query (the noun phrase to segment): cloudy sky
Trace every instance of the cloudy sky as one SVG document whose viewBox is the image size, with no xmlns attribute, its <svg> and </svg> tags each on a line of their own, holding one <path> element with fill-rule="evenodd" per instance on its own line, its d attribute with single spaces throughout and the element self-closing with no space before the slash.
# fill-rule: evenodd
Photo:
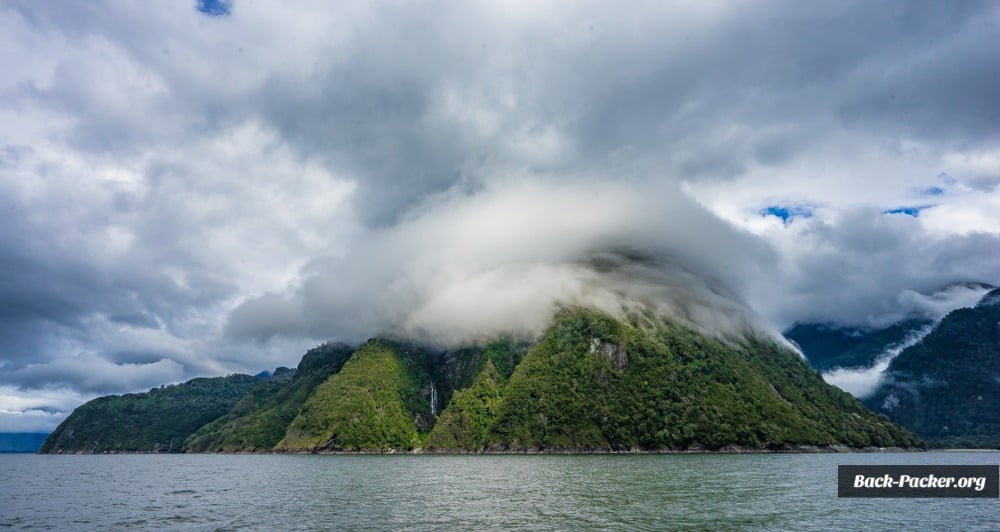
<svg viewBox="0 0 1000 532">
<path fill-rule="evenodd" d="M 993 2 L 856 2 L 686 1 L 621 4 L 576 2 L 295 2 L 94 1 L 44 2 L 11 0 L 0 3 L 0 324 L 0 431 L 49 430 L 79 403 L 95 395 L 134 391 L 190 378 L 294 365 L 306 348 L 329 339 L 355 342 L 386 330 L 440 343 L 462 342 L 495 332 L 536 332 L 557 301 L 613 306 L 622 299 L 652 300 L 679 318 L 716 333 L 738 323 L 779 331 L 796 320 L 878 326 L 914 312 L 937 313 L 972 302 L 982 292 L 952 283 L 1000 283 L 1000 4 Z"/>
</svg>

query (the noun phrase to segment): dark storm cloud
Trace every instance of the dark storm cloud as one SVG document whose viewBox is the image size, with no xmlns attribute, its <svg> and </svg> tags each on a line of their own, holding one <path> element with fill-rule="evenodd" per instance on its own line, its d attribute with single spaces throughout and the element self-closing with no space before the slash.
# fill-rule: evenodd
<svg viewBox="0 0 1000 532">
<path fill-rule="evenodd" d="M 869 2 L 790 4 L 753 2 L 730 7 L 659 6 L 637 11 L 597 7 L 552 9 L 536 18 L 508 13 L 498 6 L 459 4 L 431 12 L 416 6 L 387 6 L 369 11 L 330 32 L 336 47 L 317 45 L 312 57 L 287 59 L 308 66 L 294 73 L 276 69 L 229 97 L 224 88 L 181 67 L 132 30 L 109 26 L 95 9 L 80 19 L 57 12 L 31 16 L 71 32 L 90 22 L 92 31 L 128 44 L 125 65 L 135 70 L 130 80 L 94 74 L 116 62 L 60 62 L 53 85 L 38 96 L 80 117 L 75 137 L 82 146 L 101 146 L 224 124 L 248 118 L 265 119 L 295 148 L 359 179 L 362 218 L 374 226 L 390 223 L 421 198 L 461 182 L 479 179 L 483 163 L 557 171 L 601 168 L 608 172 L 666 172 L 679 178 L 727 178 L 742 173 L 748 163 L 778 164 L 810 143 L 822 143 L 831 123 L 859 129 L 859 133 L 977 143 L 996 132 L 997 56 L 991 53 L 997 11 L 984 2 L 874 4 Z M 556 156 L 532 161 L 515 147 L 517 138 L 534 143 L 546 131 L 564 138 L 567 150 Z M 208 64 L 230 69 L 251 36 L 229 25 L 230 36 L 208 55 Z M 124 109 L 138 105 L 174 122 L 151 124 Z M 464 119 L 474 113 L 494 115 L 497 123 L 483 129 Z M 146 76 L 166 90 L 128 90 Z"/>
<path fill-rule="evenodd" d="M 377 25 L 361 23 L 347 53 L 319 65 L 307 78 L 270 78 L 259 92 L 265 116 L 299 147 L 360 177 L 362 216 L 372 225 L 391 223 L 422 197 L 460 183 L 483 179 L 482 167 L 506 164 L 551 173 L 597 168 L 610 175 L 658 172 L 685 178 L 724 178 L 740 174 L 749 162 L 776 166 L 811 143 L 826 142 L 823 130 L 837 124 L 878 135 L 938 139 L 942 134 L 959 143 L 981 143 L 995 114 L 991 98 L 967 98 L 969 91 L 990 95 L 996 56 L 984 54 L 977 24 L 994 16 L 981 4 L 942 5 L 931 9 L 902 6 L 897 9 L 862 3 L 849 6 L 785 6 L 774 10 L 753 6 L 711 17 L 712 31 L 704 31 L 696 17 L 680 12 L 657 13 L 639 20 L 613 13 L 567 13 L 553 23 L 513 33 L 469 7 L 454 14 L 395 13 Z M 885 71 L 894 76 L 941 76 L 940 70 L 919 63 L 927 55 L 948 68 L 944 83 L 966 86 L 963 93 L 929 93 L 916 100 L 918 109 L 902 109 L 911 122 L 900 122 L 896 114 L 860 113 L 860 102 L 878 103 L 885 93 Z M 537 158 L 519 151 L 513 138 L 540 144 L 544 132 L 562 141 L 561 151 Z M 481 128 L 463 119 L 476 113 L 494 116 L 495 123 Z M 894 81 L 908 90 L 933 90 L 915 79 Z M 947 131 L 926 126 L 947 115 Z M 517 61 L 503 61 L 506 54 L 517 54 Z"/>
<path fill-rule="evenodd" d="M 64 350 L 75 341 L 85 341 L 91 332 L 93 316 L 100 316 L 110 326 L 125 324 L 138 328 L 178 327 L 177 319 L 187 308 L 207 306 L 233 294 L 233 285 L 208 271 L 194 270 L 179 283 L 154 267 L 171 263 L 189 266 L 194 257 L 176 247 L 177 236 L 169 232 L 186 230 L 175 220 L 157 219 L 158 210 L 149 205 L 124 206 L 121 192 L 74 183 L 80 177 L 64 168 L 36 166 L 32 181 L 9 180 L 0 185 L 0 191 L 15 207 L 0 214 L 0 327 L 5 359 L 13 366 L 69 354 Z M 145 245 L 122 254 L 115 252 L 115 232 L 127 230 L 130 238 L 136 238 Z M 141 222 L 134 219 L 141 213 L 144 217 Z"/>
<path fill-rule="evenodd" d="M 948 142 L 971 143 L 997 139 L 1000 121 L 1000 109 L 995 96 L 1000 90 L 1000 57 L 992 51 L 1000 44 L 1000 19 L 995 6 L 984 2 L 937 4 L 937 9 L 925 10 L 926 4 L 904 6 L 891 19 L 883 20 L 882 25 L 906 36 L 907 48 L 890 48 L 881 54 L 880 60 L 859 64 L 850 82 L 848 94 L 838 107 L 838 115 L 852 125 L 874 129 L 888 135 L 914 136 Z"/>
<path fill-rule="evenodd" d="M 82 392 L 104 394 L 120 392 L 122 390 L 144 390 L 161 384 L 177 381 L 184 373 L 184 369 L 179 363 L 165 358 L 157 361 L 143 364 L 117 364 L 97 355 L 83 354 L 72 357 L 67 357 L 40 364 L 32 364 L 16 370 L 4 372 L 0 377 L 0 384 L 16 384 L 22 388 L 35 389 L 58 386 L 73 383 L 75 389 Z"/>
</svg>

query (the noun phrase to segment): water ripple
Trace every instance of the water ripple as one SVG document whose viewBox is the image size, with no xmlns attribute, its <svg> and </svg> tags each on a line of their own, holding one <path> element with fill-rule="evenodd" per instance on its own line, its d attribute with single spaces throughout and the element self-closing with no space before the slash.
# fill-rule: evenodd
<svg viewBox="0 0 1000 532">
<path fill-rule="evenodd" d="M 795 530 L 940 528 L 988 531 L 995 526 L 997 501 L 976 499 L 837 499 L 836 470 L 838 464 L 997 464 L 1000 453 L 988 453 L 948 453 L 813 455 L 687 455 L 349 456 L 112 455 L 88 456 L 0 455 L 0 527 L 87 530 L 121 529 L 246 530 L 403 530 L 508 529 L 541 530 L 582 528 L 592 530 L 732 529 Z"/>
</svg>

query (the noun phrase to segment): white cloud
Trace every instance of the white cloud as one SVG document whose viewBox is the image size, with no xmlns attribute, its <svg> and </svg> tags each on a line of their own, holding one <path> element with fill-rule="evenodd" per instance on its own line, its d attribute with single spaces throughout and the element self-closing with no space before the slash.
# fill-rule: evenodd
<svg viewBox="0 0 1000 532">
<path fill-rule="evenodd" d="M 858 398 L 864 398 L 872 394 L 878 385 L 883 374 L 893 359 L 906 349 L 916 344 L 930 333 L 936 325 L 935 323 L 914 332 L 898 344 L 891 346 L 877 358 L 876 363 L 871 368 L 859 369 L 849 369 L 841 368 L 823 374 L 823 379 L 828 383 L 836 386 Z M 962 289 L 954 289 L 946 291 L 951 294 L 952 298 L 947 295 L 942 295 L 941 299 L 949 299 L 958 302 L 952 297 Z M 939 320 L 941 316 L 934 316 Z"/>
<path fill-rule="evenodd" d="M 823 379 L 828 383 L 834 385 L 858 398 L 864 398 L 871 394 L 877 386 L 882 375 L 888 366 L 889 361 L 882 361 L 871 368 L 863 369 L 839 369 L 823 374 Z"/>
<path fill-rule="evenodd" d="M 82 393 L 68 388 L 49 388 L 32 390 L 29 394 L 13 385 L 0 385 L 0 432 L 48 432 L 54 429 L 70 412 L 74 408 L 85 401 L 94 398 L 93 394 Z"/>
<path fill-rule="evenodd" d="M 531 335 L 543 327 L 557 304 L 592 303 L 613 311 L 620 310 L 620 300 L 649 299 L 670 309 L 670 313 L 717 333 L 733 331 L 756 320 L 738 303 L 744 285 L 758 274 L 770 258 L 769 248 L 711 216 L 672 186 L 646 181 L 604 182 L 581 175 L 575 183 L 515 179 L 495 181 L 471 195 L 456 190 L 430 199 L 400 225 L 372 233 L 346 257 L 311 264 L 302 285 L 284 296 L 274 294 L 246 302 L 231 315 L 228 330 L 237 337 L 259 331 L 292 334 L 315 330 L 342 340 L 362 340 L 381 331 L 414 334 L 447 344 L 503 332 Z M 620 264 L 606 263 L 616 274 L 597 274 L 591 262 L 608 253 Z M 631 263 L 626 257 L 639 252 L 638 263 Z M 723 306 L 714 313 L 713 304 Z"/>
<path fill-rule="evenodd" d="M 872 207 L 854 207 L 830 217 L 820 216 L 773 228 L 763 235 L 779 249 L 781 266 L 770 279 L 755 286 L 750 298 L 755 308 L 781 328 L 796 322 L 830 322 L 856 326 L 885 326 L 908 316 L 929 314 L 938 318 L 940 309 L 952 309 L 962 304 L 962 293 L 973 298 L 978 289 L 956 289 L 936 303 L 929 297 L 920 295 L 934 294 L 953 284 L 971 282 L 997 285 L 1000 278 L 1000 263 L 996 259 L 996 250 L 1000 248 L 1000 236 L 980 233 L 961 235 L 926 230 L 918 218 L 900 214 L 887 215 Z"/>
<path fill-rule="evenodd" d="M 51 432 L 66 417 L 68 413 L 54 413 L 42 410 L 8 411 L 0 410 L 0 432 L 6 433 L 15 432 L 38 433 L 44 433 Z"/>
<path fill-rule="evenodd" d="M 61 358 L 41 364 L 29 364 L 24 367 L 10 372 L 4 376 L 7 383 L 17 383 L 24 387 L 33 388 L 55 387 L 71 381 L 80 391 L 94 393 L 109 393 L 120 390 L 129 391 L 142 391 L 166 383 L 178 382 L 183 374 L 183 366 L 172 360 L 165 359 L 143 364 L 116 364 L 100 356 L 85 353 L 72 357 Z"/>
</svg>

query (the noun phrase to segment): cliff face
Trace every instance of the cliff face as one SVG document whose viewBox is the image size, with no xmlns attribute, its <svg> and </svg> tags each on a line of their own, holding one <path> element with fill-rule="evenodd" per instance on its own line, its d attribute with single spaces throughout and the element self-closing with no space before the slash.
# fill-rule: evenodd
<svg viewBox="0 0 1000 532">
<path fill-rule="evenodd" d="M 597 311 L 576 308 L 561 311 L 541 339 L 532 345 L 504 339 L 442 353 L 377 338 L 354 350 L 341 346 L 322 346 L 308 353 L 293 377 L 275 378 L 250 386 L 214 416 L 188 416 L 170 446 L 131 443 L 108 439 L 104 433 L 127 434 L 131 424 L 114 421 L 148 399 L 142 394 L 115 399 L 103 411 L 107 421 L 85 438 L 89 446 L 51 446 L 47 449 L 181 450 L 196 452 L 405 452 L 409 451 L 456 452 L 717 450 L 729 447 L 760 449 L 792 449 L 804 446 L 917 447 L 922 443 L 905 429 L 869 411 L 848 394 L 827 384 L 794 353 L 770 340 L 750 337 L 736 342 L 719 341 L 651 315 L 634 314 L 623 322 Z M 81 418 L 92 419 L 90 402 L 67 419 L 66 427 L 79 427 Z M 158 414 L 148 409 L 142 414 L 150 419 Z"/>
</svg>

